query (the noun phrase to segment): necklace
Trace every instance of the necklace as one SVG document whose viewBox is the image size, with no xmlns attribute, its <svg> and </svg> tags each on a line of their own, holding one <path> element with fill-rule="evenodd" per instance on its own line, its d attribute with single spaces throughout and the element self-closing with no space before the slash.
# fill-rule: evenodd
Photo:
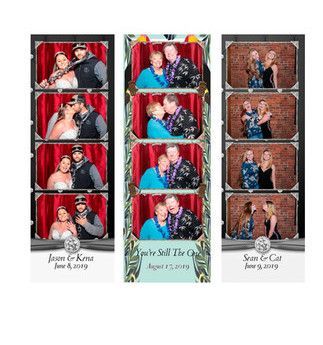
<svg viewBox="0 0 323 345">
<path fill-rule="evenodd" d="M 167 63 L 166 70 L 166 76 L 169 83 L 169 84 L 173 83 L 175 75 L 175 73 L 181 58 L 180 54 L 176 59 L 174 63 L 173 64 L 169 63 Z"/>
<path fill-rule="evenodd" d="M 153 216 L 155 217 L 153 219 L 156 227 L 159 232 L 162 233 L 163 239 L 165 236 L 163 235 L 165 235 L 163 230 L 160 224 L 159 224 L 157 216 Z M 168 225 L 166 221 L 166 226 L 168 229 Z"/>
<path fill-rule="evenodd" d="M 171 214 L 169 214 L 167 219 L 168 227 L 169 228 L 171 233 L 175 233 L 177 232 L 178 224 L 179 226 L 179 221 L 182 215 L 183 211 L 183 207 L 180 207 L 178 212 L 174 218 L 175 218 L 175 222 L 172 222 L 172 219 Z"/>
<path fill-rule="evenodd" d="M 167 175 L 166 173 L 167 180 L 169 185 L 173 184 L 175 180 L 177 172 L 182 162 L 182 157 L 179 157 L 179 158 L 174 167 L 174 169 L 170 177 L 170 172 L 171 164 L 167 170 Z"/>
<path fill-rule="evenodd" d="M 180 111 L 182 110 L 182 106 L 179 106 L 176 110 L 173 116 L 172 114 L 167 120 L 166 127 L 169 132 L 171 132 L 172 129 L 174 125 L 175 120 L 176 120 L 179 115 Z"/>
<path fill-rule="evenodd" d="M 152 73 L 154 78 L 159 84 L 162 88 L 168 86 L 166 74 L 164 70 L 163 68 L 163 71 L 162 75 L 164 78 L 164 80 L 162 80 L 161 75 L 156 74 L 154 69 L 152 65 L 149 68 L 151 72 Z"/>
<path fill-rule="evenodd" d="M 162 178 L 161 174 L 160 176 L 160 172 L 157 164 L 155 167 L 155 169 L 157 176 L 158 180 L 163 184 L 164 188 L 167 188 L 168 187 L 167 178 L 166 180 Z"/>
<path fill-rule="evenodd" d="M 166 127 L 165 121 L 162 120 L 154 116 L 151 117 L 155 120 L 155 121 L 159 123 L 164 127 Z"/>
</svg>

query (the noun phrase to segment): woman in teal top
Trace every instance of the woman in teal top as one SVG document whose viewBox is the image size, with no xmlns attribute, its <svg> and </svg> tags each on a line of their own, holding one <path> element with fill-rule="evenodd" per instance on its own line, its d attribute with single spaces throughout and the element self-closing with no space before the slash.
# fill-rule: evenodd
<svg viewBox="0 0 323 345">
<path fill-rule="evenodd" d="M 183 139 L 185 135 L 174 136 L 170 134 L 166 127 L 166 123 L 163 119 L 164 115 L 165 115 L 165 111 L 162 105 L 158 102 L 151 102 L 147 105 L 146 110 L 147 114 L 150 118 L 147 125 L 147 137 L 151 139 Z"/>
<path fill-rule="evenodd" d="M 159 164 L 154 167 L 147 169 L 143 175 L 140 180 L 139 188 L 142 189 L 167 189 L 168 187 L 167 177 L 166 172 L 170 164 L 168 159 L 166 155 L 164 154 L 158 157 L 158 163 Z"/>
<path fill-rule="evenodd" d="M 142 70 L 136 82 L 136 87 L 140 89 L 143 88 L 168 88 L 169 84 L 167 79 L 165 70 L 162 66 L 163 62 L 163 54 L 158 51 L 153 51 L 149 57 L 151 65 L 147 69 Z"/>
<path fill-rule="evenodd" d="M 140 232 L 140 240 L 158 240 L 169 239 L 170 235 L 166 219 L 167 219 L 168 213 L 165 203 L 161 201 L 161 203 L 156 204 L 154 209 L 155 213 L 155 217 L 146 220 Z"/>
</svg>

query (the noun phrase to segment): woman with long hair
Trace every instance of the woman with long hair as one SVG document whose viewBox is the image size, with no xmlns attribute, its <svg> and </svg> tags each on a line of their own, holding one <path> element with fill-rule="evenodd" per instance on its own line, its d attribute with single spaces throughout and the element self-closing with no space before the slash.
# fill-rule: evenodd
<svg viewBox="0 0 323 345">
<path fill-rule="evenodd" d="M 57 208 L 56 215 L 56 220 L 51 226 L 49 234 L 48 239 L 59 240 L 63 240 L 63 241 L 67 238 L 71 236 L 77 237 L 77 231 L 75 225 L 73 223 L 71 215 L 68 212 L 65 206 L 60 206 Z"/>
<path fill-rule="evenodd" d="M 73 140 L 77 138 L 78 130 L 74 118 L 75 111 L 71 104 L 66 103 L 61 105 L 58 112 L 57 119 L 49 135 L 48 139 L 53 140 Z"/>
<path fill-rule="evenodd" d="M 136 88 L 167 88 L 169 85 L 166 75 L 166 71 L 163 67 L 163 61 L 164 57 L 162 52 L 158 51 L 151 51 L 149 58 L 150 62 L 150 66 L 146 69 L 142 70 L 136 82 Z"/>
<path fill-rule="evenodd" d="M 254 160 L 254 154 L 252 150 L 248 149 L 244 152 L 243 156 L 243 160 L 241 168 L 242 184 L 242 189 L 259 189 L 258 180 L 259 169 L 257 164 Z"/>
<path fill-rule="evenodd" d="M 55 53 L 54 58 L 55 61 L 52 74 L 50 75 L 49 79 L 45 79 L 39 84 L 43 88 L 51 88 L 64 89 L 69 88 L 74 89 L 78 87 L 77 79 L 73 70 L 67 71 L 66 70 L 70 64 L 70 60 L 68 58 L 66 52 L 60 51 Z"/>
<path fill-rule="evenodd" d="M 248 88 L 263 88 L 263 75 L 264 69 L 263 65 L 260 60 L 258 51 L 255 49 L 251 49 L 248 54 L 247 61 L 246 71 L 248 75 Z"/>
<path fill-rule="evenodd" d="M 71 189 L 72 185 L 72 178 L 70 170 L 71 164 L 71 157 L 67 155 L 62 155 L 64 156 L 61 156 L 60 160 L 55 172 L 52 174 L 50 176 L 47 183 L 47 189 L 54 190 L 58 190 Z"/>
<path fill-rule="evenodd" d="M 266 201 L 263 205 L 263 210 L 265 213 L 265 219 L 264 223 L 265 227 L 265 236 L 269 238 L 270 239 L 275 240 L 281 239 L 281 236 L 278 230 L 278 221 L 276 213 L 275 204 L 271 201 Z"/>
<path fill-rule="evenodd" d="M 254 140 L 262 139 L 263 137 L 262 130 L 258 123 L 258 114 L 256 110 L 252 109 L 250 100 L 245 100 L 243 103 L 243 112 L 241 116 L 241 120 L 244 125 L 244 133 L 246 134 L 247 138 L 247 139 Z"/>
<path fill-rule="evenodd" d="M 269 149 L 265 149 L 262 154 L 260 162 L 258 166 L 259 168 L 259 177 L 258 182 L 260 190 L 261 189 L 276 189 L 275 164 L 274 166 L 273 161 L 273 159 L 271 151 Z"/>
<path fill-rule="evenodd" d="M 165 202 L 160 202 L 154 206 L 154 217 L 146 220 L 140 232 L 140 240 L 153 240 L 170 239 L 170 233 L 168 228 L 167 221 L 168 211 Z"/>
<path fill-rule="evenodd" d="M 269 50 L 265 57 L 264 65 L 263 80 L 263 87 L 266 88 L 278 88 L 278 77 L 277 79 L 278 73 L 278 67 L 276 62 L 277 58 L 277 55 L 275 51 L 271 50 Z"/>
<path fill-rule="evenodd" d="M 230 234 L 231 238 L 235 239 L 239 239 L 248 240 L 253 239 L 254 223 L 253 214 L 256 210 L 256 207 L 251 201 L 244 204 L 243 209 L 240 213 L 239 218 Z"/>
<path fill-rule="evenodd" d="M 264 100 L 260 100 L 257 107 L 258 121 L 257 125 L 261 127 L 262 135 L 264 139 L 271 139 L 272 137 L 272 130 L 270 125 L 270 121 L 272 116 L 272 114 L 269 110 L 269 106 L 267 102 Z"/>
</svg>

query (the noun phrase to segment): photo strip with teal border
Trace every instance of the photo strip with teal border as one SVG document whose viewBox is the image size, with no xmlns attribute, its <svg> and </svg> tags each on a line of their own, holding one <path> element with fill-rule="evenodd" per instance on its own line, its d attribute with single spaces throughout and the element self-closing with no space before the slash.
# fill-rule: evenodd
<svg viewBox="0 0 323 345">
<path fill-rule="evenodd" d="M 124 192 L 124 281 L 129 282 L 210 282 L 210 82 L 210 35 L 188 35 L 164 34 L 158 35 L 124 35 L 125 101 L 124 154 L 125 183 Z"/>
</svg>

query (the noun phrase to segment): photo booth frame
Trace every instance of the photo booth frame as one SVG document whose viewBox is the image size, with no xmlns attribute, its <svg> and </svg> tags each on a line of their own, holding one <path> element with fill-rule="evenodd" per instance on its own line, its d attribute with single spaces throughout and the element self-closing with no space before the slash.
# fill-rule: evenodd
<svg viewBox="0 0 323 345">
<path fill-rule="evenodd" d="M 210 276 L 210 158 L 210 58 L 209 53 L 210 35 L 171 35 L 125 35 L 125 63 L 124 67 L 125 71 L 125 98 L 124 121 L 125 125 L 124 130 L 125 140 L 124 152 L 125 162 L 124 213 L 125 217 L 124 228 L 124 253 L 125 257 L 124 266 L 124 279 L 128 282 L 134 282 L 138 280 L 141 268 L 141 262 L 142 258 L 138 254 L 137 250 L 141 241 L 136 238 L 132 232 L 132 213 L 136 211 L 132 209 L 132 198 L 139 194 L 148 195 L 158 195 L 167 194 L 186 195 L 195 194 L 202 199 L 202 212 L 203 238 L 202 240 L 195 241 L 196 248 L 200 254 L 193 259 L 195 274 L 192 281 L 201 282 L 210 282 Z M 203 72 L 202 81 L 198 88 L 193 89 L 187 88 L 179 88 L 141 89 L 136 88 L 135 83 L 132 79 L 132 47 L 137 44 L 145 44 L 144 37 L 149 37 L 150 42 L 157 43 L 163 43 L 172 42 L 180 44 L 189 44 L 187 41 L 189 36 L 194 37 L 194 42 L 199 44 L 203 49 Z M 202 161 L 202 176 L 203 182 L 199 188 L 193 190 L 177 189 L 151 190 L 145 189 L 141 190 L 132 182 L 132 150 L 135 145 L 157 144 L 168 144 L 166 143 L 187 144 L 192 144 L 199 145 L 202 149 L 203 154 Z M 169 93 L 180 94 L 198 94 L 202 99 L 202 132 L 197 139 L 140 139 L 132 132 L 132 99 L 137 93 L 148 94 L 165 94 Z M 192 242 L 187 240 L 181 240 L 180 242 Z"/>
<path fill-rule="evenodd" d="M 278 244 L 272 245 L 276 248 L 290 250 L 305 250 L 304 240 L 305 236 L 305 71 L 305 35 L 222 35 L 222 146 L 222 212 L 222 250 L 236 250 L 244 248 L 254 248 L 254 240 L 240 240 L 234 241 L 226 239 L 227 221 L 227 200 L 231 195 L 241 193 L 250 193 L 250 198 L 253 195 L 266 195 L 284 193 L 291 195 L 297 200 L 297 238 L 292 246 L 285 242 L 287 241 L 277 240 Z M 227 184 L 227 150 L 230 145 L 234 144 L 249 145 L 252 149 L 252 145 L 258 143 L 265 145 L 272 144 L 291 144 L 297 149 L 296 166 L 298 181 L 291 189 L 283 190 L 234 190 Z M 296 106 L 296 115 L 297 133 L 291 139 L 269 139 L 249 140 L 245 138 L 233 138 L 228 134 L 227 127 L 228 114 L 227 103 L 228 98 L 235 94 L 245 94 L 247 99 L 250 94 L 293 94 L 297 101 Z M 289 88 L 263 89 L 234 88 L 227 82 L 228 70 L 228 49 L 232 43 L 254 44 L 269 43 L 290 43 L 294 45 L 296 50 L 296 83 Z"/>
<path fill-rule="evenodd" d="M 85 194 L 102 195 L 107 201 L 107 209 L 108 229 L 106 229 L 109 236 L 95 241 L 89 240 L 81 240 L 81 248 L 110 251 L 114 251 L 114 62 L 114 35 L 31 35 L 31 124 L 31 228 L 31 250 L 51 250 L 65 247 L 63 242 L 55 243 L 52 241 L 44 241 L 37 236 L 37 199 L 40 195 L 45 194 L 53 195 L 53 193 L 73 194 L 81 192 Z M 46 143 L 55 144 L 72 144 L 80 143 L 81 145 L 97 143 L 103 145 L 107 151 L 107 182 L 103 190 L 67 190 L 61 191 L 39 190 L 36 183 L 37 171 L 37 148 L 41 145 Z M 99 139 L 60 140 L 58 141 L 46 140 L 37 134 L 37 99 L 42 93 L 51 94 L 100 94 L 104 96 L 106 100 L 107 126 L 107 134 L 103 137 Z M 37 81 L 38 55 L 38 49 L 41 44 L 66 43 L 76 43 L 79 42 L 100 44 L 105 50 L 107 73 L 107 82 L 101 88 L 51 89 L 45 89 L 40 87 Z"/>
</svg>

